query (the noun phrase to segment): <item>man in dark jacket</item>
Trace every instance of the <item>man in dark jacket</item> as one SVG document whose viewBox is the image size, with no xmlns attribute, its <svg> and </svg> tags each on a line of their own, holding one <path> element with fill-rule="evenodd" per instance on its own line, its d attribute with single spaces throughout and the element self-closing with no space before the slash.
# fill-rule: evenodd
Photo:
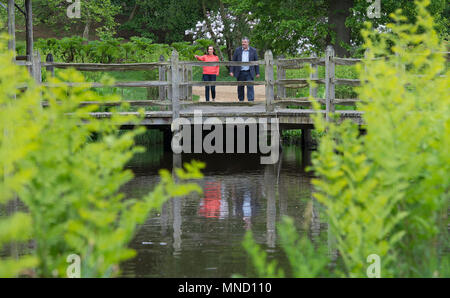
<svg viewBox="0 0 450 298">
<path fill-rule="evenodd" d="M 257 52 L 255 48 L 249 46 L 249 39 L 245 36 L 242 40 L 242 47 L 237 48 L 234 53 L 232 61 L 246 62 L 253 61 L 258 61 Z M 253 81 L 255 77 L 259 79 L 259 65 L 254 66 L 239 66 L 231 67 L 230 70 L 231 70 L 230 75 L 236 77 L 238 81 Z M 254 101 L 254 86 L 248 85 L 247 88 L 247 97 L 248 101 Z M 244 86 L 238 86 L 238 97 L 239 101 L 244 101 Z"/>
</svg>

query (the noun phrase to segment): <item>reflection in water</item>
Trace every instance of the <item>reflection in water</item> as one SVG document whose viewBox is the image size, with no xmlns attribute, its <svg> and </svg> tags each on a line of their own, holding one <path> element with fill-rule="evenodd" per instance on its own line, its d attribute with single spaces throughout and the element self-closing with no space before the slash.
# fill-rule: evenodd
<svg viewBox="0 0 450 298">
<path fill-rule="evenodd" d="M 204 170 L 204 179 L 198 182 L 204 189 L 203 195 L 194 194 L 184 198 L 174 198 L 165 203 L 159 214 L 151 214 L 136 236 L 131 245 L 139 253 L 135 259 L 125 262 L 122 266 L 124 276 L 149 277 L 229 277 L 233 274 L 252 275 L 252 266 L 242 246 L 243 238 L 247 230 L 252 230 L 255 241 L 266 250 L 270 258 L 276 257 L 283 266 L 286 261 L 278 242 L 276 230 L 277 223 L 284 214 L 294 218 L 297 229 L 302 229 L 306 205 L 310 200 L 311 187 L 310 178 L 304 171 L 303 157 L 298 146 L 284 148 L 279 163 L 274 165 L 259 165 L 259 156 L 239 154 L 197 155 L 173 155 L 165 152 L 159 166 L 144 164 L 134 164 L 130 167 L 135 173 L 135 178 L 123 188 L 130 197 L 149 192 L 158 181 L 157 170 L 162 167 L 179 166 L 183 162 L 195 159 L 204 161 L 208 167 Z M 317 207 L 313 205 L 310 228 L 311 234 L 315 233 L 317 240 L 321 225 Z"/>
<path fill-rule="evenodd" d="M 206 184 L 203 190 L 205 196 L 201 200 L 200 204 L 199 215 L 208 218 L 220 218 L 222 219 L 227 216 L 228 212 L 223 205 L 224 205 L 226 201 L 222 200 L 221 191 L 221 183 L 216 181 L 210 181 L 205 183 Z"/>
</svg>

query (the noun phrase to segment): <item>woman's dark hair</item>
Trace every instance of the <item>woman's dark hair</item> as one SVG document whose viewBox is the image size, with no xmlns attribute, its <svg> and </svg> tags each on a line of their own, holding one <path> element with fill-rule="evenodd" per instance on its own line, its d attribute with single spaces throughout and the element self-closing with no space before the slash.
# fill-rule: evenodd
<svg viewBox="0 0 450 298">
<path fill-rule="evenodd" d="M 216 55 L 215 47 L 213 45 L 209 45 L 206 50 L 206 55 L 210 54 L 208 53 L 209 47 L 212 47 L 213 49 L 213 55 Z"/>
</svg>

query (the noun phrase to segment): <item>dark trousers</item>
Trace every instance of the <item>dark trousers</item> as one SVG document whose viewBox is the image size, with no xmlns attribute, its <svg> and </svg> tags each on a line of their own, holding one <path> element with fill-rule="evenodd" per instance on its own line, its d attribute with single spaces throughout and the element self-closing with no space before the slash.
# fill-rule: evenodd
<svg viewBox="0 0 450 298">
<path fill-rule="evenodd" d="M 216 96 L 215 90 L 215 86 L 205 86 L 205 95 L 206 101 L 209 101 L 210 97 L 209 92 L 211 88 L 211 92 L 212 98 L 214 100 Z M 210 74 L 203 74 L 203 81 L 216 81 L 216 75 Z"/>
<path fill-rule="evenodd" d="M 250 71 L 240 71 L 237 81 L 253 81 L 253 77 L 251 75 Z M 247 97 L 248 101 L 254 101 L 254 86 L 250 85 L 248 85 L 247 88 Z M 239 101 L 244 101 L 244 87 L 246 86 L 239 86 L 237 87 L 238 91 L 238 97 Z"/>
</svg>

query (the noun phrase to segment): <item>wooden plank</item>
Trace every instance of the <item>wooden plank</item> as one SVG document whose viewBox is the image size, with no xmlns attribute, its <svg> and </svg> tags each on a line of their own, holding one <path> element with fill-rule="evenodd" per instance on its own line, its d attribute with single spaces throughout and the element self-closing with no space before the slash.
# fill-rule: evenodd
<svg viewBox="0 0 450 298">
<path fill-rule="evenodd" d="M 15 64 L 19 66 L 32 66 L 32 62 L 24 61 L 15 61 Z"/>
<path fill-rule="evenodd" d="M 95 82 L 76 83 L 70 82 L 65 82 L 56 84 L 52 83 L 44 83 L 41 85 L 52 88 L 53 87 L 60 87 L 64 86 L 73 87 L 78 87 L 83 86 L 92 88 L 113 87 L 143 87 L 141 88 L 150 87 L 167 86 L 171 84 L 167 82 L 151 81 L 141 81 L 137 82 L 116 82 L 115 84 L 111 85 L 106 85 L 101 83 Z"/>
<path fill-rule="evenodd" d="M 35 51 L 34 55 L 33 53 L 32 66 L 32 75 L 34 79 L 35 79 L 38 84 L 42 83 L 42 76 L 41 61 L 41 57 L 39 51 Z"/>
<path fill-rule="evenodd" d="M 286 89 L 284 85 L 282 84 L 278 84 L 279 80 L 283 80 L 286 79 L 286 69 L 281 65 L 277 63 L 276 65 L 277 71 L 277 82 L 277 98 L 281 98 L 286 97 Z"/>
<path fill-rule="evenodd" d="M 61 63 L 43 63 L 43 67 L 52 66 L 58 68 L 74 68 L 80 71 L 121 71 L 126 70 L 130 71 L 143 70 L 151 70 L 164 65 L 168 65 L 168 62 L 141 63 L 119 64 L 113 64 L 91 63 Z"/>
<path fill-rule="evenodd" d="M 309 97 L 301 97 L 299 98 L 281 98 L 277 101 L 282 102 L 290 102 L 294 103 L 298 101 L 299 103 L 307 101 L 311 101 Z M 316 101 L 320 103 L 325 104 L 326 100 L 327 99 L 319 98 L 315 98 L 314 101 Z"/>
<path fill-rule="evenodd" d="M 308 106 L 308 107 L 312 105 L 312 101 L 307 99 L 284 99 L 282 100 L 276 100 L 274 103 L 274 105 L 278 107 L 295 106 Z M 313 100 L 317 102 L 319 101 L 317 100 Z"/>
<path fill-rule="evenodd" d="M 125 103 L 131 106 L 171 106 L 171 102 L 163 100 L 164 101 L 154 100 L 124 100 L 120 101 L 84 101 L 79 103 L 80 106 L 85 106 L 94 105 L 110 107 L 115 106 L 119 106 Z M 41 105 L 45 107 L 49 106 L 48 102 L 44 101 L 43 101 Z M 192 102 L 188 101 L 190 102 L 183 102 L 180 104 L 192 104 Z"/>
<path fill-rule="evenodd" d="M 306 57 L 304 58 L 284 59 L 279 59 L 274 63 L 276 63 L 283 66 L 287 68 L 291 66 L 300 66 L 307 63 L 311 64 L 320 65 L 324 65 L 324 58 L 314 57 Z"/>
<path fill-rule="evenodd" d="M 274 110 L 273 102 L 274 100 L 274 71 L 273 67 L 274 65 L 273 56 L 272 52 L 269 50 L 265 52 L 265 76 L 266 88 L 265 92 L 266 104 L 266 111 L 271 112 Z"/>
<path fill-rule="evenodd" d="M 311 79 L 305 79 L 301 78 L 299 79 L 287 79 L 277 80 L 276 84 L 281 84 L 285 85 L 292 84 L 308 84 L 308 81 L 313 81 L 319 84 L 325 84 L 326 82 L 326 80 L 317 78 Z"/>
<path fill-rule="evenodd" d="M 159 77 L 158 78 L 161 82 L 166 80 L 165 69 L 165 67 L 161 65 L 161 66 L 158 67 L 158 73 Z M 164 100 L 165 98 L 165 87 L 163 86 L 159 86 L 158 93 L 159 91 L 159 100 Z M 164 62 L 165 60 L 164 56 L 162 55 L 160 55 L 159 60 L 159 62 Z"/>
<path fill-rule="evenodd" d="M 346 58 L 344 58 L 334 57 L 333 60 L 336 65 L 354 65 L 358 63 L 362 62 L 362 59 Z"/>
<path fill-rule="evenodd" d="M 334 84 L 343 85 L 355 86 L 359 86 L 361 85 L 361 81 L 358 79 L 349 79 L 335 78 L 331 80 Z"/>
<path fill-rule="evenodd" d="M 239 61 L 220 61 L 214 62 L 194 61 L 180 61 L 179 63 L 183 65 L 200 66 L 249 66 L 264 65 L 266 61 L 260 60 L 258 61 L 241 62 Z"/>
<path fill-rule="evenodd" d="M 340 105 L 351 106 L 355 106 L 357 102 L 359 102 L 362 100 L 358 99 L 335 99 L 334 102 L 335 105 Z"/>
<path fill-rule="evenodd" d="M 192 81 L 184 83 L 184 85 L 199 86 L 227 86 L 254 85 L 252 86 L 261 85 L 265 85 L 265 82 L 261 81 Z"/>
<path fill-rule="evenodd" d="M 335 67 L 333 58 L 335 54 L 333 47 L 329 45 L 326 50 L 325 65 L 325 70 L 326 92 L 326 120 L 329 121 L 331 120 L 330 114 L 333 113 L 335 109 L 333 103 L 335 96 L 335 85 L 334 81 L 335 75 Z"/>
<path fill-rule="evenodd" d="M 168 86 L 166 86 L 167 94 L 167 98 L 168 100 L 172 100 L 172 72 L 171 67 L 170 65 L 166 67 L 167 80 Z"/>
<path fill-rule="evenodd" d="M 192 66 L 188 66 L 188 82 L 193 80 L 193 70 Z M 188 99 L 193 100 L 193 89 L 192 85 L 188 85 Z"/>
</svg>

